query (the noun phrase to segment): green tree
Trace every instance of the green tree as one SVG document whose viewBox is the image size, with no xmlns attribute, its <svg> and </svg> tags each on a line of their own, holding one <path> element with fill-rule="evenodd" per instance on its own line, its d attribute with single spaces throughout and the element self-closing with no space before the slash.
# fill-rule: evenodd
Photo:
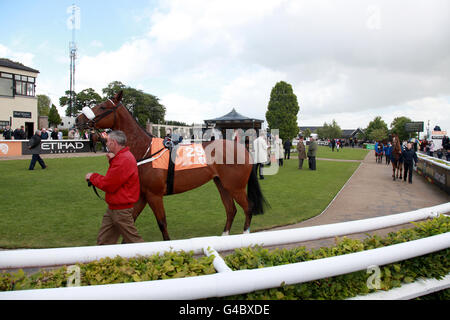
<svg viewBox="0 0 450 320">
<path fill-rule="evenodd" d="M 372 130 L 369 136 L 370 139 L 374 141 L 380 141 L 384 140 L 388 138 L 388 132 L 384 129 L 386 128 L 378 128 L 373 130 Z"/>
<path fill-rule="evenodd" d="M 72 103 L 72 97 L 71 92 L 70 90 L 66 90 L 64 96 L 60 97 L 59 101 L 60 107 L 66 107 L 66 116 L 74 116 L 77 114 L 76 107 L 75 102 L 76 104 L 76 98 L 73 104 Z M 74 93 L 74 97 L 76 97 L 76 93 Z"/>
<path fill-rule="evenodd" d="M 93 90 L 95 89 L 89 88 L 83 90 L 77 94 L 77 93 L 74 94 L 75 100 L 74 98 L 73 106 L 71 106 L 71 91 L 66 91 L 64 96 L 60 97 L 59 101 L 61 107 L 66 107 L 66 116 L 74 116 L 86 106 L 90 106 L 91 104 L 95 104 L 100 103 L 102 99 L 100 95 Z"/>
<path fill-rule="evenodd" d="M 307 138 L 311 136 L 311 130 L 308 128 L 306 128 L 303 133 L 304 138 Z"/>
<path fill-rule="evenodd" d="M 329 124 L 325 122 L 322 128 L 317 128 L 317 133 L 320 139 L 334 139 L 341 138 L 342 136 L 342 131 L 340 127 L 334 119 L 333 119 L 331 123 Z"/>
<path fill-rule="evenodd" d="M 81 111 L 83 107 L 88 107 L 92 105 L 93 104 L 98 104 L 102 101 L 102 97 L 91 88 L 89 88 L 83 90 L 76 95 L 75 110 L 76 112 Z"/>
<path fill-rule="evenodd" d="M 268 109 L 266 113 L 266 118 L 270 129 L 279 129 L 279 135 L 282 140 L 290 139 L 292 140 L 298 134 L 299 130 L 297 123 L 297 115 L 299 111 L 299 107 L 296 95 L 293 92 L 292 86 L 284 81 L 279 81 L 272 89 Z"/>
<path fill-rule="evenodd" d="M 402 141 L 407 140 L 410 136 L 415 137 L 417 136 L 416 133 L 412 133 L 406 132 L 405 128 L 405 124 L 408 122 L 412 122 L 411 118 L 405 117 L 396 117 L 392 122 L 390 125 L 392 133 L 396 133 L 399 137 L 401 142 Z"/>
<path fill-rule="evenodd" d="M 46 95 L 37 95 L 38 101 L 38 115 L 41 116 L 47 116 L 49 115 L 51 99 Z"/>
<path fill-rule="evenodd" d="M 368 126 L 365 130 L 365 133 L 368 138 L 369 139 L 374 140 L 378 140 L 373 138 L 375 137 L 373 135 L 372 137 L 372 132 L 377 129 L 383 129 L 386 136 L 386 138 L 389 132 L 387 124 L 382 119 L 379 115 L 370 122 Z M 380 136 L 382 131 L 376 131 L 378 132 L 374 135 L 376 136 Z"/>
<path fill-rule="evenodd" d="M 110 83 L 109 83 L 107 87 L 102 89 L 102 92 L 105 97 L 110 98 L 114 97 L 115 94 L 122 90 L 125 93 L 126 86 L 121 82 L 119 81 L 114 81 Z M 122 101 L 126 98 L 124 94 Z"/>
<path fill-rule="evenodd" d="M 62 121 L 60 116 L 55 105 L 53 103 L 52 106 L 50 109 L 48 116 L 48 121 L 50 126 L 54 126 L 55 127 L 61 123 L 61 121 Z"/>
<path fill-rule="evenodd" d="M 166 110 L 157 97 L 139 90 L 126 86 L 119 81 L 113 81 L 106 88 L 102 89 L 103 94 L 107 97 L 111 98 L 118 92 L 122 90 L 123 92 L 122 102 L 137 120 L 141 126 L 145 126 L 148 121 L 155 123 L 163 123 Z"/>
</svg>

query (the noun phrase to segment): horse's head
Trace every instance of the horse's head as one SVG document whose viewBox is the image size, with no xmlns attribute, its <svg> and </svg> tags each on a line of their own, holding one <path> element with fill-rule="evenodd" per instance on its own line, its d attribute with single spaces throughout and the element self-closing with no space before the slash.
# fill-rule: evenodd
<svg viewBox="0 0 450 320">
<path fill-rule="evenodd" d="M 400 142 L 399 138 L 397 134 L 393 134 L 392 143 L 393 147 L 393 151 L 396 153 L 401 153 L 401 149 Z"/>
<path fill-rule="evenodd" d="M 122 105 L 121 102 L 123 94 L 122 90 L 111 99 L 109 99 L 91 108 L 87 107 L 84 107 L 81 114 L 76 117 L 75 123 L 76 127 L 80 129 L 86 129 L 91 128 L 100 129 L 113 128 L 115 124 L 117 108 Z"/>
</svg>

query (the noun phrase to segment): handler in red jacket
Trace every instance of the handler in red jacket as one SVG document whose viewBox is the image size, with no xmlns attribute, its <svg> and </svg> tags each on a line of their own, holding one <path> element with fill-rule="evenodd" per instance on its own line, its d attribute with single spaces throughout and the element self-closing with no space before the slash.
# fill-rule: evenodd
<svg viewBox="0 0 450 320">
<path fill-rule="evenodd" d="M 116 244 L 121 234 L 125 243 L 145 242 L 141 237 L 140 237 L 134 224 L 134 220 L 132 214 L 134 204 L 138 201 L 140 194 L 140 187 L 136 160 L 129 150 L 126 146 L 126 135 L 121 131 L 113 131 L 108 134 L 107 141 L 107 146 L 110 152 L 107 156 L 109 160 L 109 168 L 105 176 L 95 173 L 87 173 L 85 178 L 97 187 L 105 192 L 105 200 L 108 205 L 107 211 L 103 217 L 102 225 L 97 238 L 97 245 Z"/>
</svg>

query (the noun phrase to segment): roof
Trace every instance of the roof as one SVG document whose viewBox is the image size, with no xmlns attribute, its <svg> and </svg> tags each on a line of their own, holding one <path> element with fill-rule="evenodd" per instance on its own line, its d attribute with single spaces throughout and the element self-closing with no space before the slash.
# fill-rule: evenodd
<svg viewBox="0 0 450 320">
<path fill-rule="evenodd" d="M 345 129 L 340 131 L 343 133 L 341 135 L 344 137 L 349 137 L 353 135 L 353 133 L 357 130 L 353 129 Z"/>
<path fill-rule="evenodd" d="M 203 120 L 206 122 L 244 122 L 248 121 L 263 122 L 264 120 L 255 119 L 244 116 L 240 114 L 233 108 L 232 111 L 225 115 L 214 119 Z"/>
<path fill-rule="evenodd" d="M 358 128 L 356 129 L 343 129 L 341 130 L 342 134 L 342 137 L 351 137 L 355 136 L 358 132 L 364 133 L 364 131 L 362 129 Z M 318 128 L 322 128 L 322 126 L 306 126 L 304 127 L 299 127 L 300 131 L 303 132 L 307 129 L 309 129 L 311 133 L 315 133 Z"/>
<path fill-rule="evenodd" d="M 299 130 L 302 132 L 307 129 L 309 129 L 311 133 L 314 133 L 318 128 L 322 128 L 322 126 L 306 126 L 304 127 L 299 127 Z"/>
<path fill-rule="evenodd" d="M 10 60 L 5 58 L 0 58 L 0 66 L 5 67 L 32 72 L 37 73 L 39 73 L 39 71 L 23 65 L 23 64 L 16 62 Z"/>
</svg>

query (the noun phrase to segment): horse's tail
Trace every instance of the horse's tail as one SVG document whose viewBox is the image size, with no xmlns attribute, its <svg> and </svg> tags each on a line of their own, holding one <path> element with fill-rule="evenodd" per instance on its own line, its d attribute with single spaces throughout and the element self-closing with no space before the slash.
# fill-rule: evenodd
<svg viewBox="0 0 450 320">
<path fill-rule="evenodd" d="M 261 190 L 256 171 L 252 169 L 248 182 L 247 187 L 247 194 L 249 201 L 251 214 L 254 215 L 263 214 L 266 208 L 270 206 L 264 197 Z"/>
</svg>

